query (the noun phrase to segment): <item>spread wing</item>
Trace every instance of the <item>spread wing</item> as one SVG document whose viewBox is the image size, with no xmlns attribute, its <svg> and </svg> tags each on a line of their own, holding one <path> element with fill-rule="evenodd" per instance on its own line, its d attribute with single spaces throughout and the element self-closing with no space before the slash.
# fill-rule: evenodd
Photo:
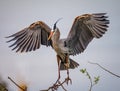
<svg viewBox="0 0 120 91">
<path fill-rule="evenodd" d="M 94 14 L 86 14 L 76 17 L 74 21 L 73 25 L 71 29 L 65 42 L 67 47 L 68 47 L 71 55 L 75 55 L 80 53 L 84 51 L 85 50 L 87 46 L 93 38 L 99 38 L 103 36 L 103 35 L 107 30 L 109 22 L 109 20 L 107 20 L 107 16 L 104 15 L 107 13 L 98 13 Z"/>
<path fill-rule="evenodd" d="M 36 51 L 34 50 L 39 49 L 41 44 L 43 45 L 50 46 L 51 44 L 51 40 L 48 41 L 48 37 L 51 31 L 51 30 L 48 25 L 47 25 L 43 22 L 41 21 L 37 21 L 39 22 L 36 22 L 30 25 L 29 27 L 25 28 L 22 30 L 12 35 L 7 37 L 8 38 L 12 37 L 12 39 L 6 42 L 9 42 L 14 41 L 14 43 L 8 47 L 13 47 L 12 51 L 13 50 L 17 49 L 16 50 L 16 52 L 23 52 Z"/>
</svg>

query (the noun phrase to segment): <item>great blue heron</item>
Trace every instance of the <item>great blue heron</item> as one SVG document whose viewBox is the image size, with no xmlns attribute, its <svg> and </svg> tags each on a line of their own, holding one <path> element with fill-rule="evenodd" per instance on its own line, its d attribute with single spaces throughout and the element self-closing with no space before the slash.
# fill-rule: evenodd
<svg viewBox="0 0 120 91">
<path fill-rule="evenodd" d="M 106 13 L 97 13 L 93 14 L 84 14 L 80 16 L 76 17 L 74 21 L 71 29 L 66 39 L 60 39 L 60 32 L 56 25 L 58 21 L 55 23 L 53 29 L 52 29 L 46 24 L 42 21 L 38 21 L 32 24 L 28 27 L 12 35 L 7 37 L 7 38 L 14 37 L 10 40 L 6 42 L 16 41 L 11 45 L 8 47 L 11 47 L 16 46 L 11 50 L 15 50 L 16 48 L 16 52 L 26 52 L 35 51 L 35 50 L 40 48 L 41 45 L 50 46 L 54 49 L 57 55 L 58 69 L 58 78 L 56 82 L 56 83 L 59 81 L 60 77 L 60 70 L 67 70 L 68 77 L 68 80 L 70 80 L 69 76 L 69 72 L 68 69 L 73 69 L 79 66 L 79 64 L 73 60 L 68 56 L 73 55 L 79 54 L 84 51 L 93 38 L 99 38 L 103 36 L 103 35 L 107 30 L 109 22 L 107 19 Z"/>
</svg>

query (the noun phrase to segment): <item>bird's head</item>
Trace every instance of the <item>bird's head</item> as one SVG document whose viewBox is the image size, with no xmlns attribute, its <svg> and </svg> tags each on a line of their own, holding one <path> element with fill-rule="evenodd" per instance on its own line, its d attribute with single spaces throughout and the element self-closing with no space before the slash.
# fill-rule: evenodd
<svg viewBox="0 0 120 91">
<path fill-rule="evenodd" d="M 51 30 L 50 34 L 48 38 L 49 41 L 54 34 L 59 32 L 59 30 L 56 25 L 57 25 L 58 21 L 62 19 L 63 18 L 59 18 L 55 23 L 52 30 Z"/>
</svg>

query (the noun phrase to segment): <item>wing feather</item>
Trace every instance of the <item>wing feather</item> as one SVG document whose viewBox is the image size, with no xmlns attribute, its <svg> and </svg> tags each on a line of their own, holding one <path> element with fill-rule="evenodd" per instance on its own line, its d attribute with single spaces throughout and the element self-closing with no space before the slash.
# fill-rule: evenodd
<svg viewBox="0 0 120 91">
<path fill-rule="evenodd" d="M 12 45 L 8 46 L 11 47 L 16 46 L 11 50 L 13 50 L 17 49 L 26 38 L 27 37 L 25 33 L 24 36 L 18 37 L 20 38 L 15 37 L 15 41 L 16 40 Z"/>
<path fill-rule="evenodd" d="M 70 51 L 69 53 L 72 55 L 75 55 L 80 53 L 84 51 L 88 45 L 92 40 L 94 38 L 99 38 L 103 36 L 107 30 L 109 22 L 109 20 L 107 20 L 108 16 L 104 16 L 107 14 L 105 13 L 98 13 L 94 14 L 86 14 L 76 17 L 74 21 L 73 25 L 70 31 L 66 40 L 66 47 L 68 47 Z"/>
<path fill-rule="evenodd" d="M 34 50 L 39 49 L 41 44 L 43 45 L 50 46 L 51 46 L 51 40 L 47 40 L 49 35 L 51 31 L 51 28 L 43 22 L 41 21 L 37 21 L 39 22 L 36 22 L 30 25 L 29 27 L 25 28 L 22 30 L 14 34 L 7 37 L 5 38 L 11 38 L 11 37 L 13 38 L 6 42 L 8 42 L 14 41 L 14 43 L 8 47 L 13 47 L 12 51 L 13 50 L 17 49 L 16 50 L 16 52 L 23 52 L 36 51 Z"/>
</svg>

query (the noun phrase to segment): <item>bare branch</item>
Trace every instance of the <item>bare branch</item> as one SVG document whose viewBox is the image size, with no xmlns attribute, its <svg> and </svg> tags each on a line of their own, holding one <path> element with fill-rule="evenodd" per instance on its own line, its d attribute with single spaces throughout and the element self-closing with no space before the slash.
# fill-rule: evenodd
<svg viewBox="0 0 120 91">
<path fill-rule="evenodd" d="M 58 83 L 61 84 L 61 88 L 62 87 L 64 91 L 67 91 L 61 82 Z"/>
<path fill-rule="evenodd" d="M 88 63 L 96 65 L 103 69 L 105 71 L 119 78 L 120 78 L 120 75 L 118 75 L 112 72 L 100 65 L 100 64 L 88 61 Z"/>
<path fill-rule="evenodd" d="M 89 91 L 92 91 L 93 83 L 92 84 L 92 79 L 88 72 L 86 71 L 88 77 L 90 81 L 90 86 Z"/>
<path fill-rule="evenodd" d="M 58 91 L 56 90 L 60 87 L 63 87 L 61 88 L 65 91 L 67 91 L 63 85 L 66 84 L 68 85 L 68 81 L 70 81 L 70 84 L 72 82 L 70 78 L 66 78 L 64 81 L 60 82 L 60 81 L 56 84 L 52 84 L 54 85 L 45 90 L 39 90 L 42 91 L 51 91 L 49 90 L 54 91 Z"/>
</svg>

